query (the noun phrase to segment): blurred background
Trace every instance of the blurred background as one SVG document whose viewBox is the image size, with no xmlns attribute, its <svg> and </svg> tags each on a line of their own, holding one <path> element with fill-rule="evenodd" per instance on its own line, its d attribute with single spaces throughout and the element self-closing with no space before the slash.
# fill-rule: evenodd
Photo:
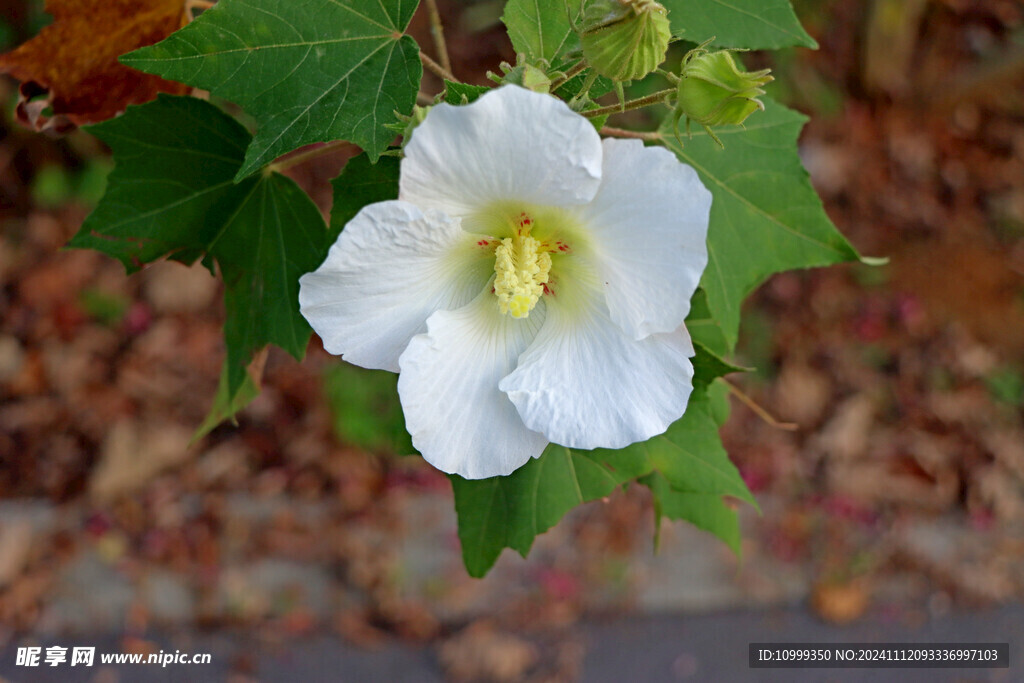
<svg viewBox="0 0 1024 683">
<path fill-rule="evenodd" d="M 801 155 L 829 215 L 863 254 L 890 257 L 889 266 L 843 266 L 774 276 L 747 301 L 738 362 L 758 369 L 730 379 L 780 422 L 796 424 L 784 430 L 733 399 L 733 414 L 722 433 L 729 452 L 761 503 L 762 517 L 743 509 L 743 558 L 739 562 L 720 541 L 684 525 L 665 523 L 659 551 L 653 552 L 653 514 L 646 492 L 635 487 L 574 511 L 537 541 L 528 561 L 507 552 L 485 580 L 470 579 L 462 568 L 448 481 L 407 450 L 393 375 L 353 368 L 324 353 L 315 338 L 302 365 L 272 349 L 266 361 L 265 389 L 233 424 L 190 444 L 216 389 L 222 355 L 220 284 L 200 266 L 160 263 L 128 278 L 117 262 L 93 252 L 61 249 L 101 195 L 111 163 L 103 146 L 81 130 L 58 138 L 34 133 L 12 122 L 18 83 L 0 78 L 0 677 L 44 681 L 46 672 L 13 667 L 18 644 L 106 643 L 108 652 L 174 650 L 215 652 L 215 663 L 144 679 L 139 669 L 92 669 L 83 680 L 739 680 L 715 669 L 727 658 L 752 680 L 799 680 L 792 672 L 778 678 L 753 677 L 745 667 L 748 641 L 868 640 L 1024 640 L 1024 4 L 1015 0 L 799 0 L 793 4 L 820 48 L 743 56 L 749 68 L 772 66 L 771 95 L 813 116 L 801 139 Z M 499 21 L 499 0 L 440 2 L 456 75 L 475 83 L 513 56 Z M 32 37 L 50 19 L 35 0 L 5 0 L 0 8 L 0 51 Z M 345 152 L 294 169 L 325 212 L 331 204 L 328 180 L 339 171 Z M 432 50 L 426 12 L 416 15 L 412 32 L 428 54 Z M 1008 670 L 947 680 L 1021 680 Z M 616 126 L 651 127 L 643 113 L 619 117 Z M 655 78 L 633 86 L 634 96 L 662 88 Z M 425 75 L 424 91 L 437 92 L 440 84 Z"/>
</svg>

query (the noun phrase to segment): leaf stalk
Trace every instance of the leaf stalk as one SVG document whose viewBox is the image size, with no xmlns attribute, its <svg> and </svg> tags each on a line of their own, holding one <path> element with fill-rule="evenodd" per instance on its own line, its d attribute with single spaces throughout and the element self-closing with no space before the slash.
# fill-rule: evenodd
<svg viewBox="0 0 1024 683">
<path fill-rule="evenodd" d="M 582 115 L 589 118 L 620 113 L 664 102 L 668 96 L 676 92 L 676 88 L 671 88 L 654 93 L 650 95 L 629 101 L 622 104 L 618 103 L 595 109 L 581 112 Z"/>
<path fill-rule="evenodd" d="M 452 74 L 450 70 L 446 69 L 420 50 L 420 58 L 424 66 L 430 71 L 440 78 L 457 83 L 461 82 Z"/>
<path fill-rule="evenodd" d="M 339 140 L 326 143 L 313 149 L 287 157 L 269 164 L 266 168 L 266 173 L 281 172 L 287 169 L 301 164 L 315 158 L 329 154 L 352 144 L 349 141 Z"/>
</svg>

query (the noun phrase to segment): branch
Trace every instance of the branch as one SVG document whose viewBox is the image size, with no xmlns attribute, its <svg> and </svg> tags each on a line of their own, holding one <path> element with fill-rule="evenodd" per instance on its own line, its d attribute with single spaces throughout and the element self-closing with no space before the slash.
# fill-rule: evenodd
<svg viewBox="0 0 1024 683">
<path fill-rule="evenodd" d="M 582 60 L 566 71 L 563 77 L 555 79 L 551 84 L 550 89 L 553 92 L 580 73 L 586 69 L 589 65 L 584 61 Z"/>
<path fill-rule="evenodd" d="M 659 141 L 663 140 L 663 136 L 658 132 L 654 131 L 650 132 L 638 131 L 634 131 L 608 126 L 604 126 L 599 131 L 602 135 L 613 137 L 637 139 L 648 141 Z"/>
<path fill-rule="evenodd" d="M 431 25 L 431 34 L 440 60 L 440 64 L 448 73 L 452 73 L 452 68 L 444 36 L 440 14 L 435 0 L 426 0 L 426 4 L 428 9 Z"/>
<path fill-rule="evenodd" d="M 451 72 L 443 67 L 428 56 L 424 52 L 420 51 L 420 57 L 423 64 L 426 68 L 440 78 L 449 80 L 456 83 L 460 82 Z"/>
<path fill-rule="evenodd" d="M 208 0 L 185 0 L 184 7 L 187 21 L 190 22 L 194 20 L 195 16 L 195 10 L 207 10 L 212 8 L 215 4 L 215 2 Z"/>
<path fill-rule="evenodd" d="M 640 108 L 663 102 L 667 96 L 676 92 L 676 88 L 671 88 L 620 104 L 615 104 L 588 111 L 580 112 L 584 116 L 590 118 L 601 116 L 606 114 L 610 115 Z"/>
<path fill-rule="evenodd" d="M 270 164 L 266 168 L 266 173 L 275 172 L 279 172 L 318 157 L 334 152 L 352 144 L 347 141 L 340 140 L 327 143 L 313 149 L 290 156 Z"/>
<path fill-rule="evenodd" d="M 729 390 L 733 394 L 767 424 L 778 429 L 789 431 L 796 431 L 800 426 L 794 423 L 781 422 L 776 419 L 766 410 L 759 405 L 745 393 L 733 384 L 722 378 L 718 378 Z"/>
</svg>

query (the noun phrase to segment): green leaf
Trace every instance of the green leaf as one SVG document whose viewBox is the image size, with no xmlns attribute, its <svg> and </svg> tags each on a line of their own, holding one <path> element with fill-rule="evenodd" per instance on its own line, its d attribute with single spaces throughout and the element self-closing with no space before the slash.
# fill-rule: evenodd
<svg viewBox="0 0 1024 683">
<path fill-rule="evenodd" d="M 704 388 L 697 387 L 685 414 L 662 435 L 617 451 L 606 450 L 582 451 L 551 444 L 542 455 L 508 476 L 479 480 L 468 480 L 451 475 L 465 566 L 472 576 L 482 576 L 490 569 L 504 548 L 509 547 L 526 556 L 536 536 L 554 526 L 573 506 L 608 495 L 618 486 L 659 470 L 682 492 L 715 496 L 730 495 L 757 505 L 738 473 L 725 454 Z M 701 367 L 703 378 L 710 382 L 714 373 L 734 367 L 720 360 L 699 358 L 708 351 L 698 346 L 695 367 Z"/>
<path fill-rule="evenodd" d="M 190 444 L 194 444 L 212 431 L 223 422 L 233 419 L 236 414 L 247 406 L 260 393 L 260 388 L 250 373 L 247 372 L 241 386 L 236 391 L 232 392 L 229 387 L 228 371 L 229 367 L 226 363 L 222 370 L 213 404 L 203 422 L 193 435 Z"/>
<path fill-rule="evenodd" d="M 349 160 L 339 176 L 332 180 L 333 194 L 333 204 L 330 217 L 329 234 L 329 243 L 333 244 L 344 227 L 363 207 L 369 204 L 398 198 L 398 191 L 400 160 L 394 157 L 381 157 L 375 164 L 371 162 L 366 154 L 361 154 Z"/>
<path fill-rule="evenodd" d="M 686 327 L 695 343 L 699 343 L 712 352 L 720 356 L 729 355 L 731 348 L 720 323 L 712 317 L 707 301 L 707 296 L 703 288 L 698 288 L 691 301 L 691 310 L 686 320 Z"/>
<path fill-rule="evenodd" d="M 718 432 L 719 426 L 713 417 L 707 395 L 695 392 L 683 417 L 671 426 L 664 435 L 650 440 L 645 444 L 647 456 L 655 469 L 665 476 L 677 491 L 731 496 L 746 501 L 757 508 L 757 504 L 734 464 L 729 459 Z"/>
<path fill-rule="evenodd" d="M 236 183 L 232 181 L 243 159 L 250 136 L 236 121 L 209 103 L 193 98 L 161 95 L 155 102 L 128 109 L 124 115 L 88 129 L 111 147 L 116 165 L 109 177 L 106 193 L 68 246 L 95 249 L 121 260 L 130 272 L 162 256 L 188 263 L 200 257 L 212 272 L 219 267 L 225 286 L 228 390 L 233 402 L 247 375 L 246 368 L 254 353 L 268 343 L 277 344 L 299 360 L 303 356 L 311 331 L 298 309 L 298 277 L 320 265 L 329 244 L 323 218 L 308 196 L 290 179 L 274 173 Z"/>
<path fill-rule="evenodd" d="M 276 173 L 260 178 L 224 223 L 219 236 L 206 247 L 207 263 L 212 259 L 218 263 L 225 285 L 227 363 L 229 368 L 229 386 L 233 389 L 239 386 L 244 378 L 244 371 L 256 350 L 272 343 L 287 351 L 299 361 L 303 357 L 312 330 L 298 309 L 298 278 L 318 267 L 325 256 L 327 234 L 322 216 L 307 194 L 289 178 Z"/>
<path fill-rule="evenodd" d="M 751 117 L 746 127 L 725 127 L 715 131 L 725 144 L 723 151 L 703 131 L 680 143 L 672 133 L 671 116 L 661 125 L 667 147 L 676 153 L 679 159 L 695 168 L 713 196 L 708 240 L 709 262 L 701 282 L 710 316 L 720 324 L 729 352 L 736 346 L 741 303 L 748 293 L 770 275 L 783 270 L 820 266 L 859 259 L 857 252 L 837 230 L 828 217 L 797 154 L 796 142 L 806 117 L 767 99 L 766 110 Z M 708 347 L 723 354 L 721 347 L 709 339 Z"/>
<path fill-rule="evenodd" d="M 728 545 L 737 556 L 741 553 L 740 543 L 741 537 L 737 510 L 725 503 L 720 495 L 683 492 L 674 489 L 666 478 L 655 472 L 643 478 L 641 482 L 650 488 L 654 497 L 654 503 L 657 528 L 663 517 L 675 520 L 684 520 L 705 531 L 712 533 Z"/>
<path fill-rule="evenodd" d="M 715 379 L 734 372 L 745 372 L 749 369 L 728 362 L 710 350 L 704 345 L 698 341 L 694 340 L 696 354 L 693 360 L 694 372 L 693 384 L 695 391 L 705 390 Z"/>
<path fill-rule="evenodd" d="M 795 14 L 789 0 L 660 0 L 668 10 L 673 34 L 696 44 L 715 36 L 714 45 L 729 47 L 755 49 L 774 49 L 793 46 L 801 46 L 816 49 L 818 44 L 802 27 Z"/>
<path fill-rule="evenodd" d="M 606 496 L 618 486 L 649 471 L 643 455 L 634 447 L 617 452 L 603 451 L 578 451 L 551 444 L 540 458 L 532 460 L 508 476 L 477 480 L 467 480 L 455 475 L 450 476 L 453 488 L 464 562 L 470 576 L 481 577 L 488 571 L 504 548 L 509 547 L 526 556 L 536 536 L 552 527 L 575 505 Z"/>
<path fill-rule="evenodd" d="M 723 382 L 713 382 L 707 389 L 707 394 L 709 405 L 709 410 L 715 422 L 720 428 L 725 424 L 728 419 L 731 409 L 730 399 L 731 392 L 727 384 Z"/>
<path fill-rule="evenodd" d="M 470 103 L 474 101 L 492 88 L 486 86 L 458 83 L 445 80 L 445 102 L 457 106 Z"/>
<path fill-rule="evenodd" d="M 344 363 L 330 367 L 324 377 L 324 388 L 334 420 L 334 431 L 342 441 L 369 450 L 401 455 L 415 452 L 405 425 L 404 417 L 397 392 L 397 374 L 379 370 L 369 370 Z"/>
<path fill-rule="evenodd" d="M 514 48 L 518 54 L 522 54 L 529 62 L 534 63 L 543 59 L 552 64 L 556 57 L 579 48 L 579 41 L 570 23 L 568 8 L 570 3 L 579 5 L 572 0 L 508 0 L 502 19 L 507 29 Z"/>
<path fill-rule="evenodd" d="M 139 49 L 120 58 L 128 66 L 207 90 L 238 104 L 260 124 L 236 177 L 245 178 L 280 155 L 310 143 L 344 139 L 361 146 L 375 160 L 395 136 L 386 126 L 394 120 L 394 113 L 412 111 L 422 72 L 416 41 L 403 34 L 417 5 L 416 0 L 317 0 L 309 3 L 292 0 L 222 0 L 194 21 L 156 45 Z"/>
</svg>

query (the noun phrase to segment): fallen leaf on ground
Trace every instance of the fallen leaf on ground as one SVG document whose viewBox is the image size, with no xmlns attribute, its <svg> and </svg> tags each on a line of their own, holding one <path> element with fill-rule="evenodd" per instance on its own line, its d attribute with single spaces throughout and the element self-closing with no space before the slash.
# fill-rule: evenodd
<svg viewBox="0 0 1024 683">
<path fill-rule="evenodd" d="M 474 680 L 511 681 L 520 680 L 537 659 L 536 649 L 531 643 L 508 633 L 501 632 L 491 622 L 475 622 L 440 647 L 439 658 L 447 674 L 454 680 Z"/>
<path fill-rule="evenodd" d="M 90 478 L 89 489 L 96 500 L 108 501 L 141 487 L 163 470 L 176 466 L 188 459 L 189 431 L 173 424 L 143 425 L 126 420 L 117 423 L 113 426 L 105 441 L 101 457 Z"/>
</svg>

